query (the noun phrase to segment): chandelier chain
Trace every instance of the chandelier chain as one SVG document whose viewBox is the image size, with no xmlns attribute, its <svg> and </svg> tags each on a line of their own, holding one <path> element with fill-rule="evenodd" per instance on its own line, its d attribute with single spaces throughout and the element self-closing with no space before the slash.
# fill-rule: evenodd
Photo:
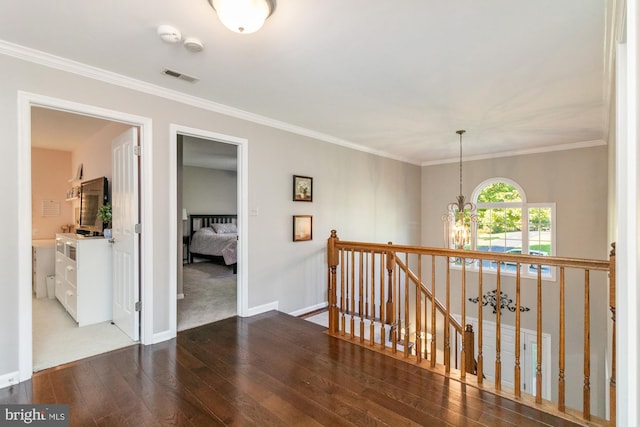
<svg viewBox="0 0 640 427">
<path fill-rule="evenodd" d="M 463 130 L 459 130 L 455 132 L 460 135 L 459 142 L 459 182 L 460 188 L 459 195 L 462 196 L 462 181 L 463 177 L 462 166 L 462 135 L 467 131 Z"/>
</svg>

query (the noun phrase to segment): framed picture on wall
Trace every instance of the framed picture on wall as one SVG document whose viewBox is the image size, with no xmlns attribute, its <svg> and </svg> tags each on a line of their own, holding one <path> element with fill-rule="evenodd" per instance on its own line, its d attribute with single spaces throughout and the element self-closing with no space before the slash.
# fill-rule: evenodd
<svg viewBox="0 0 640 427">
<path fill-rule="evenodd" d="M 312 188 L 313 178 L 311 177 L 293 175 L 293 201 L 303 201 L 312 202 Z"/>
<path fill-rule="evenodd" d="M 293 241 L 307 241 L 312 240 L 312 215 L 293 215 Z"/>
</svg>

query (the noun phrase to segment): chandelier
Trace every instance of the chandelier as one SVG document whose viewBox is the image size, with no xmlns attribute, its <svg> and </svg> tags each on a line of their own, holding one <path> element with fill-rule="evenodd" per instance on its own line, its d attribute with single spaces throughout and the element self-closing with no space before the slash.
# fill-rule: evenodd
<svg viewBox="0 0 640 427">
<path fill-rule="evenodd" d="M 265 21 L 274 11 L 276 4 L 275 0 L 209 0 L 209 2 L 216 12 L 221 22 L 229 29 L 235 32 L 243 34 L 249 34 L 258 31 L 263 25 Z"/>
<path fill-rule="evenodd" d="M 465 202 L 465 198 L 462 192 L 462 135 L 467 131 L 463 130 L 459 130 L 455 133 L 459 135 L 460 154 L 459 155 L 459 194 L 456 198 L 456 202 L 451 203 L 447 205 L 447 212 L 443 217 L 445 247 L 452 249 L 475 249 L 476 220 L 477 220 L 475 203 L 469 202 Z"/>
</svg>

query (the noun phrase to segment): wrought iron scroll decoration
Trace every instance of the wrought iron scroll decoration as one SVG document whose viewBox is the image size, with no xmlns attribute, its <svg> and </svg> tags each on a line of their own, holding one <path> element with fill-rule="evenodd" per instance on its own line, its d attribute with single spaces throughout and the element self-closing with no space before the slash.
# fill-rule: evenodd
<svg viewBox="0 0 640 427">
<path fill-rule="evenodd" d="M 496 314 L 499 306 L 500 311 L 506 308 L 511 312 L 515 312 L 517 308 L 513 303 L 513 299 L 509 298 L 507 294 L 501 291 L 500 294 L 500 299 L 498 303 L 497 288 L 491 291 L 486 293 L 482 296 L 482 305 L 485 306 L 489 305 L 489 306 L 493 307 L 493 313 Z M 469 302 L 478 303 L 481 297 L 476 297 L 474 298 L 469 298 Z M 522 306 L 520 308 L 520 312 L 525 312 L 530 311 L 530 308 Z"/>
</svg>

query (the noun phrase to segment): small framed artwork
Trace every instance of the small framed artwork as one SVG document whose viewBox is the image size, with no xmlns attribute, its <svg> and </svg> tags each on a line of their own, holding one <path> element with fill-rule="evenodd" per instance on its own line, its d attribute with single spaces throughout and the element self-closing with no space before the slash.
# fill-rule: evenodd
<svg viewBox="0 0 640 427">
<path fill-rule="evenodd" d="M 307 241 L 312 240 L 312 215 L 293 215 L 293 241 Z"/>
<path fill-rule="evenodd" d="M 313 178 L 309 177 L 294 175 L 293 178 L 293 201 L 303 201 L 312 202 L 312 188 Z"/>
</svg>

